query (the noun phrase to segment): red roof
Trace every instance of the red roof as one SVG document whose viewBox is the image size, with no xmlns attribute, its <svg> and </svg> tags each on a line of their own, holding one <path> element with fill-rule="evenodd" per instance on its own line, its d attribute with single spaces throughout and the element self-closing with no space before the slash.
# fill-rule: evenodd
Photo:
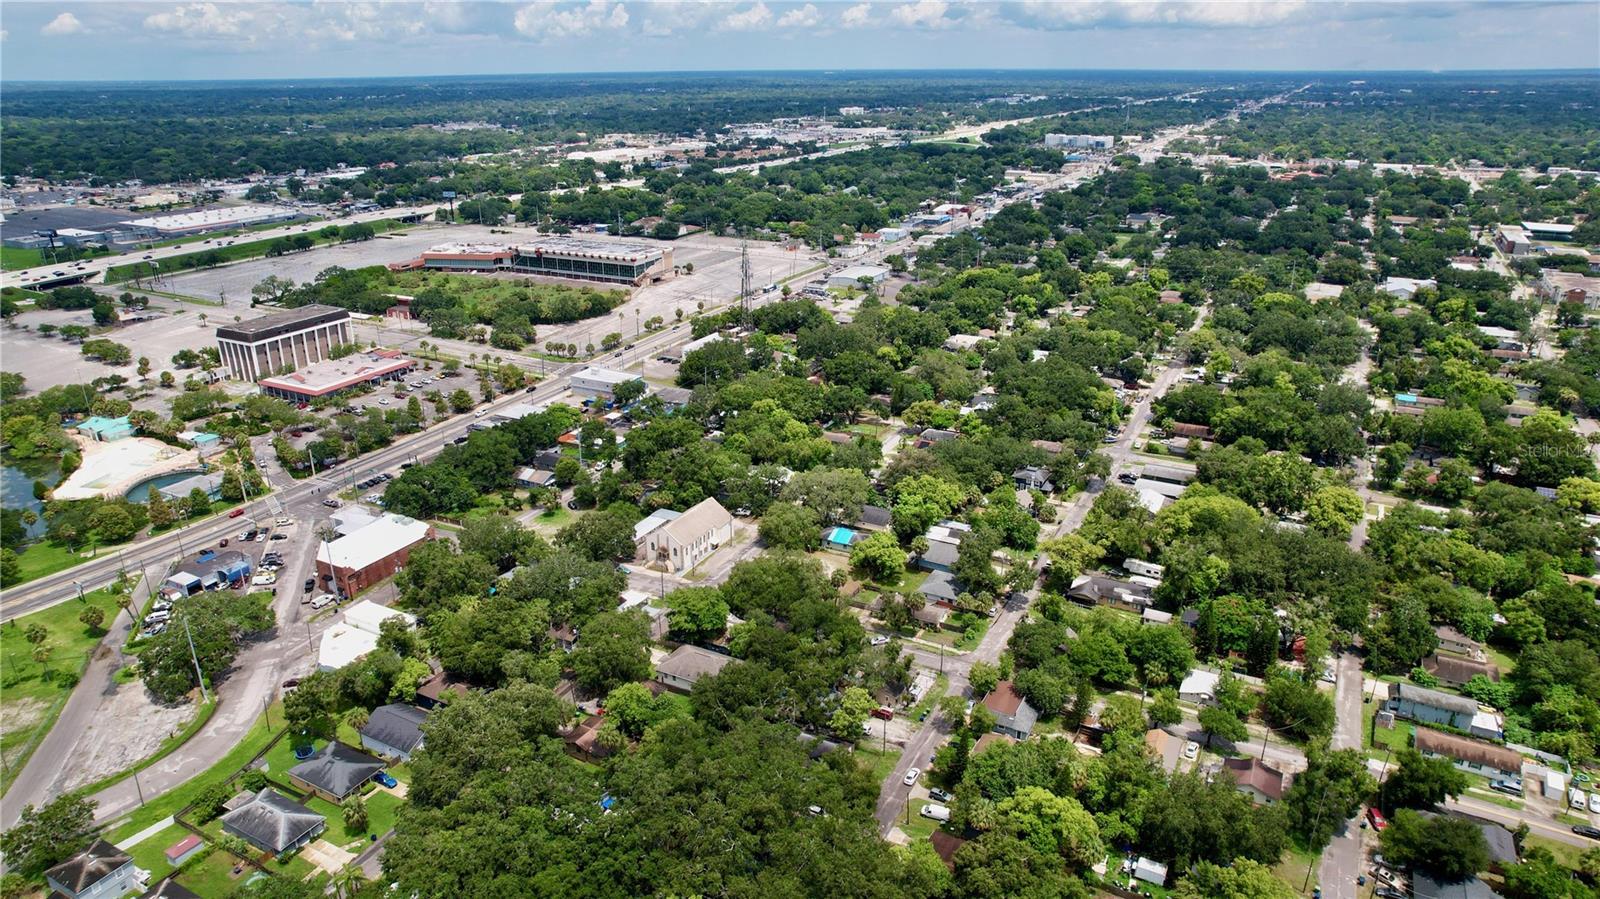
<svg viewBox="0 0 1600 899">
<path fill-rule="evenodd" d="M 1015 690 L 1011 681 L 1004 680 L 997 683 L 995 689 L 986 696 L 983 701 L 984 706 L 998 715 L 1015 715 L 1024 699 Z"/>
<path fill-rule="evenodd" d="M 166 858 L 170 861 L 177 859 L 201 844 L 200 836 L 190 834 L 164 851 Z"/>
</svg>

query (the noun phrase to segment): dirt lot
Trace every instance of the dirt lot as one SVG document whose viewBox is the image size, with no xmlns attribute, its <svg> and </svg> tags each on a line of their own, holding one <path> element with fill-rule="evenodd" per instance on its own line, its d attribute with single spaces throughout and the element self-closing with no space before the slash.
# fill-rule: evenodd
<svg viewBox="0 0 1600 899">
<path fill-rule="evenodd" d="M 103 696 L 98 711 L 89 723 L 66 768 L 60 790 L 71 790 L 128 768 L 157 751 L 164 740 L 181 730 L 193 717 L 197 708 L 191 702 L 171 707 L 153 702 L 141 683 L 135 682 L 117 685 L 116 690 Z"/>
</svg>

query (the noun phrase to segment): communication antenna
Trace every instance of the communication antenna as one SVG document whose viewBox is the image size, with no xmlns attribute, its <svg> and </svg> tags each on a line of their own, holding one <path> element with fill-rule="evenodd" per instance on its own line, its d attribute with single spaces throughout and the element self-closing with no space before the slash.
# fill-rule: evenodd
<svg viewBox="0 0 1600 899">
<path fill-rule="evenodd" d="M 741 239 L 741 254 L 740 261 L 741 283 L 740 291 L 741 305 L 743 312 L 749 314 L 752 290 L 752 275 L 747 241 Z"/>
</svg>

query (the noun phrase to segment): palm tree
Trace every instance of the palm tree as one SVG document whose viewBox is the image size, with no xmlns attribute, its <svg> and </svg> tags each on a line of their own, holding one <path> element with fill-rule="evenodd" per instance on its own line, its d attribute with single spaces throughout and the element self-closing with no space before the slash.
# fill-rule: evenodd
<svg viewBox="0 0 1600 899">
<path fill-rule="evenodd" d="M 341 898 L 355 895 L 367 881 L 365 874 L 360 866 L 352 862 L 334 874 L 332 880 L 335 896 Z"/>
</svg>

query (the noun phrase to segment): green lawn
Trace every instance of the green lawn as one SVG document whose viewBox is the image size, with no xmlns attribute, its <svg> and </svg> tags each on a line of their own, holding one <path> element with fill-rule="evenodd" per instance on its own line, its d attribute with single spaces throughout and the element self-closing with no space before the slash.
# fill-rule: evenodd
<svg viewBox="0 0 1600 899">
<path fill-rule="evenodd" d="M 86 556 L 76 553 L 65 547 L 45 541 L 29 544 L 18 556 L 20 571 L 19 579 L 14 586 L 64 570 L 92 558 L 93 554 Z"/>
<path fill-rule="evenodd" d="M 947 676 L 940 673 L 936 678 L 934 687 L 930 689 L 920 702 L 907 711 L 906 715 L 915 722 L 923 713 L 931 711 L 936 703 L 948 692 L 949 684 Z"/>
<path fill-rule="evenodd" d="M 856 758 L 867 764 L 875 782 L 881 782 L 891 774 L 901 755 L 900 750 L 891 750 L 886 752 L 874 747 L 882 743 L 873 743 L 871 738 L 864 738 L 857 746 L 855 753 Z"/>
<path fill-rule="evenodd" d="M 183 839 L 190 831 L 178 824 L 174 824 L 124 850 L 134 859 L 137 866 L 151 872 L 150 881 L 153 883 L 166 877 L 173 869 L 167 861 L 165 854 L 166 849 Z"/>
<path fill-rule="evenodd" d="M 252 867 L 245 865 L 229 853 L 214 850 L 201 861 L 185 868 L 176 878 L 177 882 L 203 897 L 221 897 L 230 895 L 236 887 L 250 878 L 257 871 Z M 233 872 L 237 867 L 241 871 L 237 877 Z"/>
<path fill-rule="evenodd" d="M 85 594 L 83 603 L 74 599 L 20 618 L 10 620 L 0 627 L 0 693 L 4 694 L 6 713 L 0 717 L 0 752 L 4 753 L 6 763 L 0 785 L 7 787 L 60 712 L 94 648 L 105 634 L 102 630 L 90 631 L 77 619 L 86 607 L 98 608 L 104 615 L 102 627 L 108 629 L 119 610 L 114 595 L 104 589 Z M 35 625 L 44 627 L 47 636 L 41 645 L 51 650 L 43 665 L 34 659 L 35 646 L 27 641 L 26 632 Z"/>
<path fill-rule="evenodd" d="M 235 774 L 282 730 L 284 721 L 281 701 L 269 709 L 271 724 L 270 731 L 264 718 L 258 718 L 251 728 L 231 750 L 209 768 L 172 790 L 151 799 L 106 834 L 105 838 L 113 843 L 129 837 L 163 818 L 173 815 L 189 804 L 202 789 L 211 784 Z M 286 746 L 288 741 L 283 739 L 277 746 Z"/>
<path fill-rule="evenodd" d="M 320 798 L 313 798 L 304 804 L 326 817 L 328 826 L 322 837 L 333 844 L 358 853 L 361 846 L 369 841 L 371 836 L 383 834 L 392 828 L 399 809 L 404 801 L 391 793 L 373 788 L 364 795 L 368 814 L 368 826 L 364 829 L 352 831 L 345 826 L 342 808 Z"/>
<path fill-rule="evenodd" d="M 211 247 L 192 253 L 167 258 L 160 261 L 162 271 L 170 273 L 182 270 L 195 269 L 265 256 L 268 249 L 278 238 L 235 243 L 231 246 Z M 107 271 L 106 279 L 109 284 L 144 276 L 151 271 L 150 264 L 142 261 L 112 267 Z M 370 223 L 379 234 L 402 229 L 409 226 L 393 220 L 381 220 Z M 319 223 L 313 230 L 306 232 L 318 246 L 338 242 L 338 238 L 323 238 L 316 232 L 326 224 Z"/>
<path fill-rule="evenodd" d="M 518 281 L 430 271 L 387 272 L 382 289 L 410 295 L 432 288 L 459 298 L 469 318 L 485 320 L 492 318 L 495 309 L 504 302 L 523 300 L 531 295 L 545 304 L 553 304 L 559 308 L 570 303 L 589 305 L 596 295 L 602 296 L 611 308 L 620 305 L 629 294 L 625 290 L 546 284 L 530 284 Z M 634 323 L 633 316 L 627 316 L 627 322 L 618 321 L 616 330 L 632 336 Z"/>
<path fill-rule="evenodd" d="M 1320 853 L 1302 851 L 1292 846 L 1274 868 L 1274 873 L 1298 891 L 1302 891 L 1306 895 L 1311 895 L 1311 891 L 1319 886 L 1317 871 L 1320 861 Z M 1309 872 L 1309 882 L 1307 878 Z"/>
</svg>

